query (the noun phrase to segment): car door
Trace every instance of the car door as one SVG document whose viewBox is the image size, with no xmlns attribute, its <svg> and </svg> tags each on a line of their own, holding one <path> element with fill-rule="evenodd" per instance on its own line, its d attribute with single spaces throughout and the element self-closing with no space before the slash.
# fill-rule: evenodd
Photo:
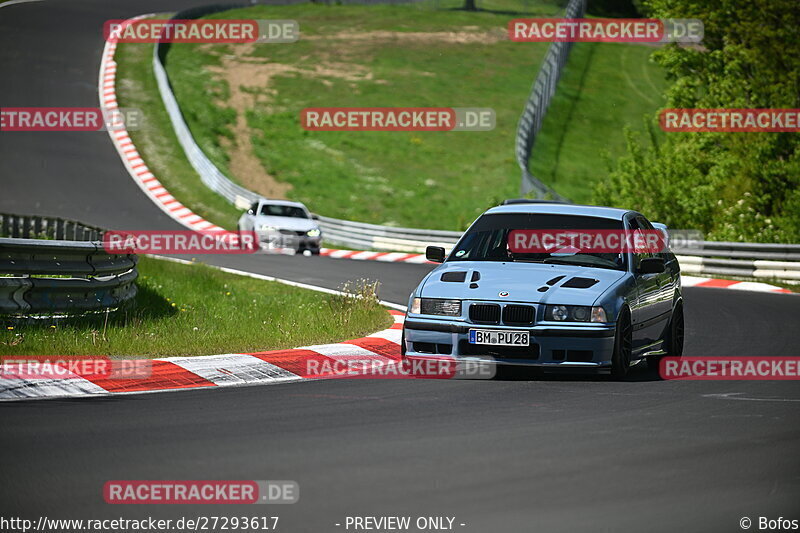
<svg viewBox="0 0 800 533">
<path fill-rule="evenodd" d="M 654 254 L 629 252 L 632 272 L 635 280 L 635 297 L 631 305 L 631 318 L 633 330 L 632 339 L 634 352 L 642 349 L 656 342 L 658 338 L 658 329 L 657 325 L 659 312 L 660 284 L 659 274 L 643 274 L 638 271 L 641 260 L 647 257 L 652 257 Z M 638 232 L 644 230 L 639 215 L 630 215 L 626 221 L 626 229 L 633 232 Z"/>
<path fill-rule="evenodd" d="M 654 333 L 655 339 L 659 339 L 663 338 L 671 313 L 674 294 L 677 287 L 678 277 L 667 266 L 667 262 L 672 259 L 666 249 L 652 254 L 653 257 L 658 257 L 664 260 L 665 264 L 665 271 L 657 274 L 656 275 L 658 290 L 658 294 L 656 302 L 655 323 L 657 327 Z M 639 215 L 636 222 L 644 229 L 648 231 L 656 231 L 654 227 L 644 216 Z"/>
</svg>

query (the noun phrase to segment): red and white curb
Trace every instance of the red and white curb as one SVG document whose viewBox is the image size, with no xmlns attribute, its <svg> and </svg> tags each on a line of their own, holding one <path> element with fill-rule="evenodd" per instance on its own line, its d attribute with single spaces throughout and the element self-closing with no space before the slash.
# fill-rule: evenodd
<svg viewBox="0 0 800 533">
<path fill-rule="evenodd" d="M 418 264 L 434 264 L 426 259 L 424 254 L 394 252 L 384 252 L 362 251 L 331 249 L 323 248 L 319 255 L 334 258 L 360 260 L 370 260 L 386 262 L 398 262 Z"/>
<path fill-rule="evenodd" d="M 153 174 L 138 152 L 125 128 L 108 132 L 124 164 L 134 180 L 151 200 L 168 215 L 183 225 L 193 230 L 224 231 L 224 229 L 204 219 L 174 198 Z M 426 259 L 424 254 L 412 253 L 343 250 L 323 248 L 319 255 L 333 258 L 419 264 L 431 264 Z M 118 109 L 115 89 L 116 65 L 114 58 L 117 44 L 107 41 L 103 51 L 100 69 L 99 88 L 101 107 L 109 110 Z M 689 276 L 682 276 L 684 286 L 722 288 L 763 292 L 789 293 L 792 291 L 760 282 L 741 282 Z M 128 24 L 152 15 L 141 15 L 123 22 Z"/>
<path fill-rule="evenodd" d="M 761 282 L 745 281 L 738 281 L 681 275 L 682 287 L 717 288 L 758 292 L 779 293 L 792 294 L 791 290 Z"/>
<path fill-rule="evenodd" d="M 324 378 L 353 377 L 353 368 L 366 367 L 373 368 L 401 363 L 400 344 L 404 312 L 390 310 L 394 323 L 390 328 L 365 337 L 334 344 L 317 345 L 290 349 L 249 353 L 238 353 L 189 357 L 175 357 L 152 360 L 150 376 L 146 378 L 125 379 L 68 373 L 61 379 L 7 379 L 0 377 L 0 400 L 15 400 L 45 398 L 60 398 L 154 392 L 205 388 L 271 384 Z"/>
</svg>

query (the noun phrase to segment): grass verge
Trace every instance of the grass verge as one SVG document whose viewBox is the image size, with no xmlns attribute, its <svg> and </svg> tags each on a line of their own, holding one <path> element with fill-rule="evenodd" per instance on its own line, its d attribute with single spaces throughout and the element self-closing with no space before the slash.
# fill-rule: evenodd
<svg viewBox="0 0 800 533">
<path fill-rule="evenodd" d="M 518 193 L 519 173 L 513 151 L 517 121 L 547 44 L 509 42 L 506 31 L 507 23 L 518 15 L 512 12 L 440 10 L 418 5 L 338 6 L 307 4 L 292 6 L 262 6 L 216 14 L 216 18 L 295 19 L 300 23 L 302 40 L 288 45 L 177 45 L 171 47 L 166 65 L 179 102 L 197 143 L 221 169 L 237 181 L 254 190 L 266 181 L 282 185 L 288 198 L 300 200 L 320 214 L 367 222 L 429 228 L 462 229 L 487 207 Z M 298 116 L 303 108 L 336 106 L 490 107 L 496 111 L 497 128 L 490 132 L 308 132 L 301 129 Z M 560 7 L 550 3 L 532 3 L 531 9 L 542 16 L 557 13 Z"/>
<path fill-rule="evenodd" d="M 512 152 L 517 120 L 547 45 L 509 42 L 503 34 L 507 21 L 520 15 L 552 15 L 561 9 L 555 2 L 538 2 L 494 7 L 472 13 L 455 10 L 447 2 L 394 6 L 264 6 L 225 12 L 213 17 L 298 19 L 302 40 L 291 45 L 172 45 L 166 66 L 186 119 L 199 145 L 218 167 L 239 183 L 268 196 L 284 196 L 304 202 L 313 210 L 329 216 L 382 224 L 441 229 L 464 229 L 480 212 L 506 198 L 517 196 L 519 173 Z M 652 48 L 634 45 L 577 43 L 534 150 L 532 165 L 535 175 L 576 202 L 590 202 L 594 185 L 608 174 L 609 162 L 625 152 L 623 126 L 642 129 L 643 117 L 660 106 L 666 82 L 660 69 L 647 61 Z M 239 212 L 202 184 L 177 143 L 160 99 L 150 65 L 152 45 L 124 44 L 117 48 L 120 105 L 146 109 L 148 129 L 130 134 L 154 172 L 180 201 L 219 226 L 233 228 Z M 491 132 L 306 132 L 299 127 L 299 111 L 308 106 L 415 106 L 492 107 L 497 112 L 497 128 Z"/>
<path fill-rule="evenodd" d="M 663 70 L 648 59 L 654 48 L 642 45 L 603 43 L 575 43 L 570 58 L 533 149 L 531 160 L 532 173 L 559 193 L 578 203 L 591 203 L 595 185 L 608 175 L 613 161 L 627 153 L 624 132 L 626 126 L 638 131 L 644 131 L 644 120 L 651 120 L 655 111 L 664 105 L 667 84 Z"/>
<path fill-rule="evenodd" d="M 389 326 L 392 320 L 374 298 L 347 298 L 221 272 L 201 264 L 187 265 L 141 256 L 139 266 L 138 296 L 125 308 L 110 314 L 107 322 L 104 314 L 86 318 L 42 322 L 35 324 L 19 324 L 0 318 L 0 355 L 97 355 L 150 357 L 202 355 L 259 351 L 341 341 L 366 335 Z M 361 292 L 367 295 L 369 286 L 361 283 Z"/>
</svg>

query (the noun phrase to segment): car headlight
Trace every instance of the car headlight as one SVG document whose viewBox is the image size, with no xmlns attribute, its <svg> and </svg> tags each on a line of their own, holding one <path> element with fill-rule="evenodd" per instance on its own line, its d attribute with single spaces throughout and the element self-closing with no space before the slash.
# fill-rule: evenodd
<svg viewBox="0 0 800 533">
<path fill-rule="evenodd" d="M 321 233 L 322 232 L 318 229 L 312 229 L 306 232 L 307 236 L 312 237 L 318 237 Z"/>
<path fill-rule="evenodd" d="M 275 231 L 276 231 L 277 227 L 264 224 L 263 224 L 259 226 L 260 231 L 268 232 Z"/>
<path fill-rule="evenodd" d="M 420 298 L 413 298 L 411 312 L 418 314 L 440 315 L 447 316 L 461 316 L 461 301 L 454 299 Z"/>
<path fill-rule="evenodd" d="M 588 306 L 552 305 L 547 305 L 545 309 L 545 320 L 560 321 L 593 322 L 607 322 L 607 316 L 603 308 L 599 306 L 592 307 Z"/>
</svg>

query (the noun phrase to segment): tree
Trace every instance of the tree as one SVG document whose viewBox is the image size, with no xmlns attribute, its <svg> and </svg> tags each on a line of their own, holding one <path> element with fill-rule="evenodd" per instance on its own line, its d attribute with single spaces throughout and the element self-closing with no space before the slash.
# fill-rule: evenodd
<svg viewBox="0 0 800 533">
<path fill-rule="evenodd" d="M 635 207 L 675 227 L 697 227 L 707 232 L 710 239 L 800 242 L 800 136 L 796 133 L 669 133 L 661 143 L 654 133 L 645 144 L 628 133 L 628 154 L 618 161 L 607 182 L 601 184 L 596 191 L 596 202 Z M 800 108 L 800 11 L 795 0 L 645 0 L 647 16 L 658 18 L 698 18 L 704 22 L 705 34 L 702 47 L 666 46 L 653 53 L 653 59 L 664 67 L 673 82 L 666 95 L 668 108 Z"/>
</svg>

